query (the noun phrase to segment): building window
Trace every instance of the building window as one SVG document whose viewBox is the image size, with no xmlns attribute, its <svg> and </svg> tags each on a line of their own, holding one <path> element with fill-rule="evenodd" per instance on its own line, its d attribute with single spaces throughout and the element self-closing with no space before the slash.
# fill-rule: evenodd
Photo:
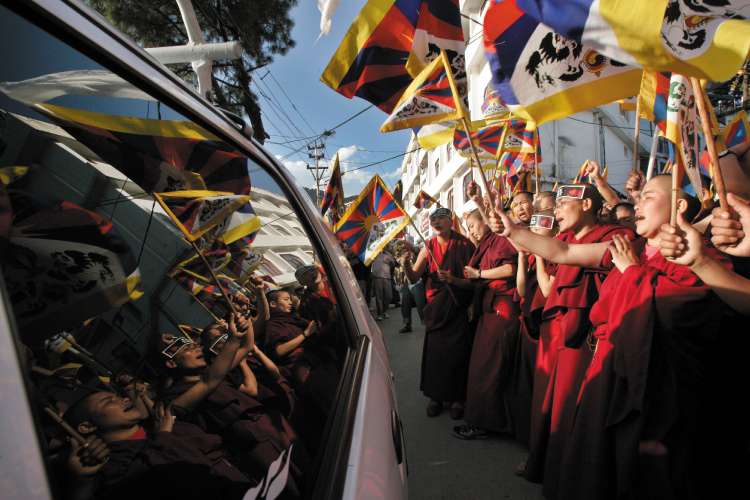
<svg viewBox="0 0 750 500">
<path fill-rule="evenodd" d="M 462 194 L 464 201 L 466 201 L 465 197 L 470 183 L 471 183 L 473 179 L 473 175 L 471 170 L 470 169 L 464 177 L 462 183 L 462 187 L 463 191 Z"/>
<path fill-rule="evenodd" d="M 437 179 L 439 175 L 440 167 L 440 158 L 437 154 L 436 156 L 437 156 L 434 163 L 434 178 Z"/>
<path fill-rule="evenodd" d="M 301 268 L 305 265 L 304 261 L 299 257 L 293 254 L 283 253 L 279 255 L 295 269 Z"/>
<path fill-rule="evenodd" d="M 447 146 L 446 151 L 446 161 L 449 162 L 450 162 L 452 157 L 452 153 L 453 149 L 452 144 L 449 143 Z"/>
<path fill-rule="evenodd" d="M 259 266 L 259 270 L 264 274 L 273 276 L 278 275 L 282 273 L 280 269 L 274 264 L 265 257 L 262 262 Z"/>
<path fill-rule="evenodd" d="M 447 193 L 446 198 L 446 202 L 447 208 L 453 211 L 454 209 L 453 189 L 449 189 Z"/>
<path fill-rule="evenodd" d="M 286 236 L 292 236 L 292 233 L 286 229 L 278 225 L 273 225 L 272 227 L 279 233 Z"/>
</svg>

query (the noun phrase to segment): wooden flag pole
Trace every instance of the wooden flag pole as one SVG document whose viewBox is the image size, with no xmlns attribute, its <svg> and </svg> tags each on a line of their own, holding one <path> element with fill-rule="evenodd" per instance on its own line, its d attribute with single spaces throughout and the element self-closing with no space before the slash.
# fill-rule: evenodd
<svg viewBox="0 0 750 500">
<path fill-rule="evenodd" d="M 534 153 L 535 175 L 535 194 L 538 195 L 540 190 L 540 176 L 538 158 L 538 150 L 539 146 L 538 141 L 539 141 L 538 130 L 534 130 L 534 135 L 535 139 L 534 144 L 535 149 Z"/>
<path fill-rule="evenodd" d="M 640 99 L 636 98 L 635 123 L 633 141 L 633 152 L 632 171 L 635 172 L 639 170 L 639 147 L 640 125 L 641 120 L 640 105 Z"/>
<path fill-rule="evenodd" d="M 719 167 L 718 156 L 709 118 L 706 102 L 706 97 L 702 87 L 697 78 L 691 77 L 690 79 L 698 108 L 698 110 L 711 164 L 711 172 L 719 199 L 720 205 L 723 210 L 728 210 L 728 206 L 726 198 L 726 189 L 721 171 Z"/>
<path fill-rule="evenodd" d="M 493 205 L 495 204 L 494 197 L 482 168 L 480 160 L 471 136 L 471 128 L 463 105 L 463 101 L 460 96 L 453 74 L 449 59 L 444 49 L 441 49 L 440 53 L 446 72 L 456 108 L 460 116 L 460 120 L 467 135 L 472 155 L 477 164 L 483 186 Z"/>
<path fill-rule="evenodd" d="M 226 292 L 222 286 L 215 272 L 211 266 L 207 258 L 203 255 L 195 241 L 189 241 L 195 251 L 201 259 L 206 267 L 207 267 L 212 278 L 218 287 L 224 299 L 229 307 L 232 314 L 239 316 L 234 306 Z"/>
<path fill-rule="evenodd" d="M 86 439 L 60 416 L 55 410 L 48 406 L 44 406 L 43 411 L 48 415 L 73 439 L 78 442 L 82 446 L 86 444 Z"/>
<path fill-rule="evenodd" d="M 671 226 L 676 227 L 677 207 L 680 186 L 679 185 L 679 162 L 675 162 L 672 166 L 671 175 L 671 200 L 670 223 Z"/>
<path fill-rule="evenodd" d="M 651 147 L 649 159 L 646 176 L 646 181 L 650 180 L 653 175 L 654 167 L 655 167 L 656 155 L 658 144 L 658 138 L 659 136 L 658 131 L 658 127 L 654 127 Z"/>
<path fill-rule="evenodd" d="M 500 164 L 504 150 L 505 143 L 509 127 L 509 120 L 503 127 L 498 147 L 497 160 L 497 165 L 494 173 L 493 174 L 497 180 L 498 184 L 498 192 L 501 197 L 501 202 L 505 193 L 504 184 L 502 176 L 503 175 L 502 168 Z"/>
</svg>

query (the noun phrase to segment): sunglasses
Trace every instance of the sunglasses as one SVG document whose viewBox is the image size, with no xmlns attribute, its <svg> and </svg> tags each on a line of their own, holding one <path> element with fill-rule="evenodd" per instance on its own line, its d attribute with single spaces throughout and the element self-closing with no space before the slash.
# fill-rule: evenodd
<svg viewBox="0 0 750 500">
<path fill-rule="evenodd" d="M 195 343 L 193 341 L 188 339 L 184 337 L 175 337 L 173 341 L 162 351 L 162 354 L 169 359 L 172 359 L 178 355 L 181 351 Z"/>
<path fill-rule="evenodd" d="M 219 337 L 210 345 L 209 350 L 213 354 L 217 355 L 220 353 L 221 349 L 228 339 L 229 335 L 225 333 Z"/>
<path fill-rule="evenodd" d="M 566 185 L 558 187 L 556 199 L 565 198 L 578 199 L 579 200 L 583 199 L 585 191 L 585 186 L 577 185 Z"/>
<path fill-rule="evenodd" d="M 555 220 L 553 216 L 540 214 L 535 214 L 531 216 L 530 227 L 531 228 L 552 229 L 554 226 Z"/>
</svg>

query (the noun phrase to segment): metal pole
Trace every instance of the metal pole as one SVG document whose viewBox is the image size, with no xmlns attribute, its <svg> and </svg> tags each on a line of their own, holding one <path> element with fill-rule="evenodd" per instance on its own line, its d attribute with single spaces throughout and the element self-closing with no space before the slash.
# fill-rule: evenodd
<svg viewBox="0 0 750 500">
<path fill-rule="evenodd" d="M 634 130 L 633 145 L 633 154 L 632 171 L 639 171 L 639 147 L 640 125 L 640 99 L 636 99 L 635 124 Z"/>
<path fill-rule="evenodd" d="M 656 159 L 656 155 L 658 144 L 658 129 L 654 129 L 653 134 L 651 147 L 649 159 L 646 176 L 646 181 L 650 180 L 653 175 Z"/>
</svg>

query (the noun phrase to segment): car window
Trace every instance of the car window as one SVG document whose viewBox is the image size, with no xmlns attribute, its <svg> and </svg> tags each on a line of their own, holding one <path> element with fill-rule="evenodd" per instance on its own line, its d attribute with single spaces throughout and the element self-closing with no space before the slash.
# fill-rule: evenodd
<svg viewBox="0 0 750 500">
<path fill-rule="evenodd" d="M 49 462 L 55 496 L 62 498 L 94 476 L 98 495 L 116 491 L 135 495 L 153 478 L 172 494 L 175 488 L 193 492 L 214 483 L 232 493 L 262 481 L 271 466 L 287 473 L 287 490 L 298 495 L 310 481 L 310 466 L 326 444 L 322 440 L 349 345 L 337 299 L 297 209 L 267 169 L 201 125 L 128 82 L 130 76 L 117 74 L 1 6 L 0 29 L 11 43 L 0 46 L 4 61 L 0 69 L 0 248 L 5 295 L 16 326 L 14 334 L 26 354 L 28 383 L 34 393 L 40 444 Z M 110 461 L 86 455 L 90 463 L 81 463 L 78 439 L 101 439 Z M 166 463 L 161 471 L 145 470 L 132 453 L 135 440 L 149 463 Z M 180 487 L 169 481 L 170 465 L 197 473 L 180 475 Z M 201 473 L 207 461 L 223 464 L 221 472 Z M 164 414 L 165 406 L 178 420 L 171 426 Z M 157 443 L 162 431 L 173 437 Z"/>
</svg>

